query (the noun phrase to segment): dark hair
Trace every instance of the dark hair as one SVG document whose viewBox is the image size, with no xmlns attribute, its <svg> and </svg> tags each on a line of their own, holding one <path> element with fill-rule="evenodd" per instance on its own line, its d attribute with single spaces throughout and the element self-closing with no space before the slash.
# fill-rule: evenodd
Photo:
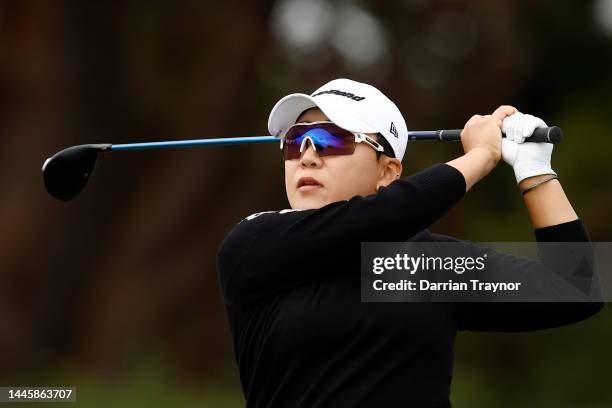
<svg viewBox="0 0 612 408">
<path fill-rule="evenodd" d="M 393 150 L 386 138 L 379 133 L 377 133 L 376 136 L 376 141 L 384 148 L 384 152 L 376 152 L 377 160 L 379 160 L 382 154 L 384 154 L 389 157 L 394 158 L 395 158 L 395 155 Z"/>
</svg>

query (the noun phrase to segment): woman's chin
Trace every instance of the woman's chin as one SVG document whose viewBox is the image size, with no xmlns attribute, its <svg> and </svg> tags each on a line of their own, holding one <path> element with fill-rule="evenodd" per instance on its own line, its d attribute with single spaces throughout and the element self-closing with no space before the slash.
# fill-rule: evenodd
<svg viewBox="0 0 612 408">
<path fill-rule="evenodd" d="M 322 207 L 328 204 L 330 201 L 322 197 L 317 197 L 316 195 L 302 196 L 298 193 L 290 203 L 293 209 L 317 209 Z"/>
</svg>

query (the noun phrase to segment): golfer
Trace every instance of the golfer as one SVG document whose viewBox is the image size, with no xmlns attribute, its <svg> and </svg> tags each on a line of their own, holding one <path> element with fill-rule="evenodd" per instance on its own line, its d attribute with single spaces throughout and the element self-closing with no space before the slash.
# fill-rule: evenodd
<svg viewBox="0 0 612 408">
<path fill-rule="evenodd" d="M 248 407 L 449 407 L 454 341 L 457 331 L 527 331 L 563 325 L 586 319 L 601 309 L 602 303 L 489 303 L 452 302 L 361 303 L 360 298 L 360 242 L 421 241 L 460 241 L 451 237 L 427 232 L 427 228 L 456 204 L 478 182 L 493 170 L 501 158 L 512 166 L 538 241 L 589 241 L 586 230 L 568 200 L 550 164 L 552 143 L 523 143 L 536 127 L 547 126 L 541 119 L 521 113 L 511 106 L 501 106 L 489 115 L 474 115 L 465 125 L 461 137 L 464 155 L 448 162 L 436 164 L 409 177 L 401 179 L 402 163 L 408 140 L 407 126 L 397 106 L 375 87 L 347 79 L 335 79 L 310 94 L 292 94 L 281 99 L 272 109 L 268 124 L 271 134 L 282 136 L 281 151 L 284 158 L 286 191 L 290 209 L 255 213 L 240 221 L 219 246 L 217 264 L 243 390 Z M 509 270 L 527 268 L 525 261 L 508 255 L 495 260 Z"/>
</svg>

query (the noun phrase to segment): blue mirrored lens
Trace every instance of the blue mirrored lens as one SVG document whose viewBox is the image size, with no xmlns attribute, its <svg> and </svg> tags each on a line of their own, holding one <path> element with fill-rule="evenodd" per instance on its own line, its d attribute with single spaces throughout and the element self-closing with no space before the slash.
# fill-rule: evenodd
<svg viewBox="0 0 612 408">
<path fill-rule="evenodd" d="M 299 136 L 290 140 L 287 140 L 287 143 L 292 144 L 296 144 L 301 146 L 302 142 L 309 136 L 317 149 L 321 148 L 323 149 L 329 147 L 343 147 L 345 144 L 342 137 L 337 136 L 322 128 L 315 128 L 311 129 Z"/>
</svg>

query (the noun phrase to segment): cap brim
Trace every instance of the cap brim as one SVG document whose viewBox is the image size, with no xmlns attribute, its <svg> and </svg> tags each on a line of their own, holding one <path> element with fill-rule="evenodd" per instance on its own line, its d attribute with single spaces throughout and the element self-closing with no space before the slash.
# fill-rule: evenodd
<svg viewBox="0 0 612 408">
<path fill-rule="evenodd" d="M 348 115 L 345 110 L 339 109 L 337 104 L 331 103 L 326 103 L 327 98 L 321 98 L 317 101 L 312 97 L 306 94 L 298 93 L 294 93 L 286 96 L 279 100 L 273 108 L 270 114 L 268 122 L 268 129 L 271 135 L 279 135 L 295 124 L 300 114 L 306 110 L 317 106 L 330 120 L 346 130 L 368 133 L 378 133 L 377 129 L 368 125 L 357 117 Z"/>
<path fill-rule="evenodd" d="M 317 105 L 313 98 L 308 95 L 300 93 L 296 93 L 285 96 L 276 103 L 271 112 L 268 121 L 268 129 L 271 135 L 278 135 L 293 125 L 302 112 L 310 108 L 317 107 Z"/>
</svg>

